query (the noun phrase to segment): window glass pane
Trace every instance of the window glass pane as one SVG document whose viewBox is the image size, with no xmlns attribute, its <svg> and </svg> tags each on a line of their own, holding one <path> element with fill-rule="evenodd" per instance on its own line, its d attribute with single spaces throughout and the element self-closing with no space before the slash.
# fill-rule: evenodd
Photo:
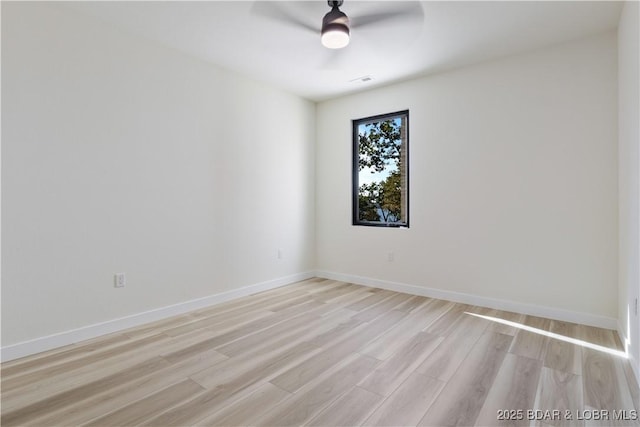
<svg viewBox="0 0 640 427">
<path fill-rule="evenodd" d="M 408 226 L 408 111 L 357 120 L 353 122 L 354 128 L 354 225 Z"/>
</svg>

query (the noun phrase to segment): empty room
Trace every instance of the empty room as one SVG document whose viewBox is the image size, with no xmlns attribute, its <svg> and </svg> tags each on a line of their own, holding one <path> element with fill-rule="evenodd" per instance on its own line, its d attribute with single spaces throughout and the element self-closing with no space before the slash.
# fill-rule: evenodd
<svg viewBox="0 0 640 427">
<path fill-rule="evenodd" d="M 300 426 L 618 426 L 640 426 L 640 130 L 640 2 L 634 1 L 318 1 L 1 2 L 1 425 L 6 426 Z"/>
</svg>

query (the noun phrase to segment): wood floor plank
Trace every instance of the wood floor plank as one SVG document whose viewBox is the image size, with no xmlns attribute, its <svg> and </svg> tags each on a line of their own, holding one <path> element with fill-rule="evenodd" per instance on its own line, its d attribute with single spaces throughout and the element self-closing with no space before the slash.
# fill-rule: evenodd
<svg viewBox="0 0 640 427">
<path fill-rule="evenodd" d="M 277 324 L 258 333 L 250 334 L 239 339 L 223 345 L 216 348 L 219 352 L 230 357 L 236 356 L 244 353 L 266 341 L 274 339 L 278 339 L 288 335 L 296 333 L 297 331 L 306 327 L 313 322 L 317 322 L 321 320 L 320 316 L 306 313 L 295 317 L 288 321 Z"/>
<path fill-rule="evenodd" d="M 247 323 L 215 336 L 209 339 L 162 356 L 173 362 L 189 357 L 200 352 L 212 349 L 224 345 L 251 334 L 256 333 L 282 322 L 285 322 L 293 315 L 301 313 L 322 304 L 314 301 L 310 301 L 283 310 L 266 317 Z"/>
<path fill-rule="evenodd" d="M 169 362 L 159 357 L 157 357 L 145 362 L 107 377 L 49 397 L 45 399 L 28 404 L 17 410 L 6 412 L 4 410 L 0 419 L 0 423 L 5 426 L 20 425 L 30 418 L 40 416 L 55 409 L 63 407 L 88 398 L 105 390 L 134 380 L 139 377 L 143 376 L 167 366 Z"/>
<path fill-rule="evenodd" d="M 337 399 L 330 405 L 307 423 L 306 425 L 313 426 L 354 426 L 362 424 L 366 419 L 382 401 L 383 397 L 356 386 Z"/>
<path fill-rule="evenodd" d="M 320 286 L 310 286 L 304 289 L 312 295 L 316 295 L 333 289 L 343 288 L 351 285 L 341 281 L 329 279 L 325 279 Z"/>
<path fill-rule="evenodd" d="M 357 287 L 350 292 L 337 296 L 325 301 L 325 302 L 333 304 L 338 304 L 345 308 L 349 305 L 355 303 L 364 299 L 371 295 L 369 288 L 362 286 L 352 285 Z"/>
<path fill-rule="evenodd" d="M 195 318 L 188 314 L 186 315 L 177 316 L 161 320 L 127 330 L 122 332 L 127 336 L 133 338 L 157 334 L 176 327 L 193 322 Z"/>
<path fill-rule="evenodd" d="M 49 351 L 33 357 L 17 359 L 2 365 L 2 377 L 3 381 L 15 375 L 24 375 L 34 369 L 40 370 L 51 366 L 61 362 L 68 362 L 75 359 L 80 358 L 97 351 L 123 343 L 130 340 L 129 336 L 122 334 L 114 334 L 109 336 L 101 337 L 101 339 L 88 341 L 81 344 L 73 344 L 57 351 Z"/>
<path fill-rule="evenodd" d="M 221 387 L 216 388 L 207 390 L 203 389 L 201 393 L 193 393 L 185 398 L 185 401 L 179 402 L 171 408 L 163 412 L 159 415 L 154 416 L 139 424 L 146 426 L 181 426 L 192 425 L 196 422 L 206 417 L 220 407 L 223 406 L 233 393 Z M 161 408 L 159 412 L 165 408 Z"/>
<path fill-rule="evenodd" d="M 365 323 L 361 321 L 354 319 L 352 317 L 336 325 L 332 328 L 322 333 L 311 339 L 311 343 L 319 347 L 327 346 L 342 340 L 357 333 L 359 329 L 364 327 Z"/>
<path fill-rule="evenodd" d="M 200 329 L 210 328 L 214 329 L 220 333 L 227 332 L 245 324 L 250 323 L 262 318 L 272 316 L 273 312 L 262 309 L 253 311 L 225 313 L 218 315 L 213 315 L 205 317 L 194 317 L 196 320 L 165 330 L 164 334 L 174 337 Z"/>
<path fill-rule="evenodd" d="M 375 371 L 359 384 L 360 387 L 367 390 L 382 396 L 389 396 L 438 346 L 442 342 L 444 338 L 424 332 L 419 332 L 414 338 L 398 349 L 394 355 L 379 366 Z"/>
<path fill-rule="evenodd" d="M 160 411 L 177 404 L 204 390 L 201 386 L 189 379 L 184 380 L 165 389 L 157 392 L 147 397 L 96 419 L 84 425 L 87 426 L 127 426 L 140 424 Z"/>
<path fill-rule="evenodd" d="M 76 370 L 84 366 L 95 362 L 99 362 L 113 356 L 119 355 L 141 349 L 148 345 L 162 341 L 168 341 L 167 337 L 160 334 L 137 340 L 132 340 L 124 342 L 123 344 L 100 351 L 92 353 L 87 356 L 33 371 L 23 375 L 17 375 L 11 378 L 3 379 L 2 384 L 3 395 L 10 393 L 13 389 L 17 389 L 36 382 L 44 378 L 49 378 Z"/>
<path fill-rule="evenodd" d="M 627 384 L 629 388 L 631 400 L 634 402 L 635 408 L 638 414 L 640 414 L 640 387 L 632 369 L 631 365 L 628 363 L 623 363 L 625 375 L 627 380 Z"/>
<path fill-rule="evenodd" d="M 620 353 L 621 344 L 614 331 L 405 294 L 317 278 L 248 296 L 0 365 L 1 404 L 0 423 L 7 426 L 108 425 L 418 425 L 498 425 L 496 409 L 567 410 L 576 415 L 581 411 L 637 411 L 640 394 L 628 360 Z M 576 425 L 590 427 L 598 421 L 542 419 L 529 421 L 531 426 Z M 610 419 L 606 425 L 639 425 Z M 562 336 L 580 340 L 574 343 L 565 341 Z M 511 321 L 513 325 L 501 324 L 500 319 Z"/>
<path fill-rule="evenodd" d="M 200 426 L 247 426 L 257 424 L 263 416 L 262 409 L 273 408 L 292 395 L 267 382 L 263 384 L 247 397 L 239 400 L 234 403 L 223 408 L 212 415 L 196 422 L 195 425 Z"/>
<path fill-rule="evenodd" d="M 258 425 L 298 426 L 306 423 L 336 399 L 340 397 L 371 372 L 379 362 L 375 359 L 359 355 L 355 355 L 349 363 L 319 383 L 302 389 L 297 393 L 267 413 L 263 419 L 259 421 Z"/>
<path fill-rule="evenodd" d="M 546 348 L 549 342 L 549 338 L 542 333 L 531 332 L 527 330 L 521 330 L 516 334 L 509 352 L 514 354 L 535 359 L 542 360 L 546 351 Z M 550 320 L 532 316 L 526 316 L 524 322 L 525 325 L 538 329 L 542 332 L 548 331 L 550 326 Z"/>
<path fill-rule="evenodd" d="M 578 375 L 582 375 L 582 348 L 578 345 L 558 339 L 550 339 L 546 347 L 544 358 L 544 366 L 548 368 L 571 373 Z M 550 332 L 570 338 L 574 337 L 577 332 L 577 325 L 558 321 L 552 319 L 551 324 Z"/>
<path fill-rule="evenodd" d="M 417 368 L 417 372 L 447 382 L 455 373 L 481 337 L 488 328 L 488 324 L 477 317 L 467 315 L 463 315 L 456 318 L 453 323 L 454 329 L 449 331 L 449 335 L 445 337 L 443 341 L 427 359 Z"/>
<path fill-rule="evenodd" d="M 200 309 L 188 314 L 197 319 L 224 319 L 234 315 L 251 313 L 255 312 L 272 311 L 271 307 L 275 306 L 303 295 L 308 295 L 307 287 L 294 284 L 268 291 L 255 294 L 242 298 L 219 304 L 209 308 Z"/>
<path fill-rule="evenodd" d="M 473 425 L 484 403 L 490 389 L 501 366 L 513 337 L 488 331 L 478 341 L 458 370 L 451 378 L 418 425 L 461 426 Z"/>
<path fill-rule="evenodd" d="M 516 323 L 517 324 L 523 324 L 526 316 L 523 314 L 510 312 L 499 310 L 488 310 L 485 315 L 498 319 Z M 499 333 L 507 335 L 515 336 L 519 330 L 517 327 L 511 326 L 498 322 L 494 322 L 488 326 L 487 331 Z"/>
<path fill-rule="evenodd" d="M 343 297 L 352 293 L 361 292 L 367 289 L 363 287 L 351 284 L 346 285 L 338 286 L 319 292 L 312 294 L 313 298 L 319 301 L 324 302 L 330 302 L 338 298 Z"/>
<path fill-rule="evenodd" d="M 419 332 L 427 328 L 454 305 L 442 300 L 427 300 L 424 304 L 418 307 L 377 339 L 373 341 L 362 350 L 360 354 L 365 354 L 382 360 L 386 360 L 396 352 L 398 348 L 402 346 Z"/>
<path fill-rule="evenodd" d="M 277 303 L 268 307 L 268 310 L 271 311 L 276 312 L 315 300 L 312 296 L 307 293 L 291 299 Z"/>
<path fill-rule="evenodd" d="M 304 341 L 292 346 L 272 351 L 258 357 L 246 359 L 242 362 L 231 360 L 223 362 L 218 366 L 200 372 L 190 377 L 208 389 L 222 386 L 240 388 L 252 384 L 261 379 L 275 375 L 282 370 L 295 365 L 299 361 L 311 357 L 322 349 Z"/>
<path fill-rule="evenodd" d="M 18 406 L 26 394 L 33 400 L 42 400 L 53 394 L 57 394 L 75 388 L 79 384 L 94 382 L 157 356 L 163 351 L 170 351 L 201 341 L 210 337 L 212 332 L 204 331 L 195 331 L 173 339 L 166 337 L 162 340 L 149 343 L 138 347 L 133 352 L 129 351 L 106 358 L 97 360 L 92 359 L 86 363 L 81 363 L 87 359 L 77 360 L 73 368 L 60 372 L 46 374 L 25 386 L 8 392 L 3 391 L 2 403 L 5 410 L 10 410 Z"/>
<path fill-rule="evenodd" d="M 583 410 L 583 392 L 582 377 L 565 371 L 560 371 L 545 367 L 543 367 L 541 373 L 536 394 L 534 409 L 542 411 L 551 411 L 558 410 L 559 416 L 554 419 L 550 419 L 544 420 L 544 423 L 554 426 L 584 426 L 584 421 L 578 418 L 578 411 Z"/>
<path fill-rule="evenodd" d="M 410 313 L 414 310 L 434 300 L 430 298 L 416 295 L 414 295 L 394 308 L 394 309 Z"/>
<path fill-rule="evenodd" d="M 251 364 L 241 373 L 238 369 L 230 376 L 228 371 L 222 372 L 218 376 L 209 374 L 203 375 L 205 371 L 191 377 L 201 384 L 206 386 L 207 390 L 193 399 L 176 406 L 157 417 L 149 420 L 149 425 L 155 425 L 178 426 L 191 424 L 205 418 L 212 413 L 212 408 L 224 405 L 237 393 L 241 392 L 248 393 L 259 387 L 278 373 L 295 365 L 298 360 L 313 351 L 314 347 L 306 341 L 288 351 L 280 349 L 269 358 L 256 366 L 255 360 L 251 360 Z M 224 369 L 223 363 L 215 367 L 218 372 Z"/>
<path fill-rule="evenodd" d="M 408 300 L 410 296 L 407 294 L 395 294 L 368 308 L 359 312 L 358 314 L 354 315 L 354 319 L 360 320 L 365 322 L 369 322 L 381 315 L 396 307 L 398 305 Z"/>
<path fill-rule="evenodd" d="M 211 350 L 174 364 L 170 364 L 151 375 L 144 376 L 131 382 L 125 382 L 110 389 L 106 389 L 92 397 L 72 404 L 59 409 L 50 411 L 42 417 L 36 418 L 26 424 L 39 426 L 78 425 L 83 424 L 119 408 L 120 408 L 179 382 L 201 371 L 214 366 L 227 358 L 213 350 Z"/>
<path fill-rule="evenodd" d="M 385 290 L 381 290 L 381 291 L 373 293 L 365 298 L 353 303 L 345 308 L 355 311 L 361 311 L 370 308 L 375 305 L 393 295 L 393 293 Z"/>
<path fill-rule="evenodd" d="M 233 355 L 231 357 L 240 362 L 246 361 L 248 357 L 251 358 L 253 354 L 264 354 L 287 347 L 299 342 L 306 341 L 319 348 L 319 346 L 312 340 L 318 336 L 324 334 L 348 320 L 352 312 L 347 310 L 338 310 L 329 318 L 318 317 L 311 315 L 306 323 L 304 327 L 284 329 L 279 333 L 274 334 L 270 339 L 261 340 L 263 333 L 249 336 L 244 339 L 235 341 L 227 345 L 215 348 L 218 350 L 224 350 Z"/>
<path fill-rule="evenodd" d="M 588 348 L 583 348 L 583 388 L 584 404 L 585 408 L 592 410 L 631 410 L 635 408 L 626 384 L 626 379 L 623 368 L 621 364 L 624 359 L 599 351 Z M 611 425 L 624 425 L 629 423 L 619 423 L 611 421 Z"/>
<path fill-rule="evenodd" d="M 196 310 L 188 314 L 196 318 L 204 318 L 214 316 L 219 316 L 230 313 L 246 313 L 256 311 L 268 311 L 269 306 L 280 302 L 286 299 L 307 293 L 303 287 L 294 284 L 271 290 L 254 294 L 241 298 L 225 302 L 208 307 Z"/>
<path fill-rule="evenodd" d="M 224 302 L 213 306 L 200 309 L 190 313 L 196 316 L 209 316 L 211 313 L 216 314 L 232 311 L 252 311 L 258 309 L 267 309 L 272 304 L 307 293 L 311 290 L 316 290 L 325 288 L 327 280 L 317 280 L 313 279 L 311 280 L 303 281 L 265 291 L 258 292 L 245 297 Z"/>
<path fill-rule="evenodd" d="M 301 316 L 323 316 L 327 313 L 332 313 L 340 310 L 340 307 L 335 307 L 319 301 L 313 300 L 308 301 L 285 308 L 264 319 L 244 325 L 242 328 L 235 328 L 226 332 L 226 336 L 230 336 L 232 339 L 226 341 L 233 342 L 250 337 L 251 335 L 258 334 L 262 335 L 269 330 L 281 328 L 285 325 L 297 320 Z M 211 327 L 206 329 L 214 330 Z"/>
<path fill-rule="evenodd" d="M 324 371 L 337 363 L 350 353 L 356 352 L 370 341 L 382 334 L 392 325 L 407 314 L 399 311 L 391 310 L 379 317 L 369 324 L 365 323 L 358 328 L 358 333 L 349 336 L 341 341 L 312 357 L 306 360 L 272 380 L 271 382 L 277 386 L 289 392 L 294 392 L 320 373 Z"/>
<path fill-rule="evenodd" d="M 211 388 L 227 382 L 237 380 L 242 376 L 246 377 L 253 371 L 258 370 L 258 375 L 273 374 L 274 370 L 264 371 L 261 367 L 270 367 L 275 362 L 284 362 L 283 355 L 288 353 L 291 357 L 285 359 L 292 363 L 312 357 L 323 349 L 313 343 L 313 338 L 326 332 L 342 321 L 344 317 L 336 315 L 330 319 L 322 319 L 318 322 L 309 322 L 308 328 L 276 340 L 267 341 L 261 345 L 255 347 L 249 351 L 236 356 L 214 368 L 205 370 L 192 377 L 205 386 Z M 351 313 L 349 310 L 344 313 Z M 283 365 L 289 368 L 294 364 L 290 366 Z"/>
<path fill-rule="evenodd" d="M 472 307 L 466 304 L 450 303 L 447 311 L 437 318 L 438 319 L 426 328 L 425 332 L 446 337 L 450 331 L 455 330 L 455 325 L 458 320 L 463 317 L 468 317 L 464 313 L 470 310 Z"/>
<path fill-rule="evenodd" d="M 321 348 L 314 356 L 302 360 L 288 370 L 282 373 L 270 381 L 275 385 L 286 391 L 293 393 L 309 381 L 328 369 L 340 363 L 346 357 L 354 352 L 354 345 L 351 339 L 360 336 L 360 332 L 366 331 L 367 324 L 363 324 L 354 330 L 358 333 L 353 333 L 349 335 L 347 340 L 341 342 L 328 348 Z"/>
<path fill-rule="evenodd" d="M 445 383 L 435 379 L 414 372 L 384 401 L 364 423 L 365 426 L 414 426 L 418 424 L 443 388 Z"/>
<path fill-rule="evenodd" d="M 577 338 L 586 342 L 616 350 L 624 351 L 624 348 L 620 342 L 616 333 L 612 330 L 582 325 L 576 325 L 576 331 Z"/>
<path fill-rule="evenodd" d="M 487 425 L 502 426 L 510 425 L 527 426 L 532 422 L 527 418 L 526 412 L 534 409 L 537 388 L 542 366 L 541 361 L 511 354 L 507 354 L 490 389 L 486 399 L 475 422 L 479 426 Z M 523 411 L 524 416 L 520 419 L 505 419 L 501 420 L 497 417 L 499 410 L 510 409 Z"/>
</svg>

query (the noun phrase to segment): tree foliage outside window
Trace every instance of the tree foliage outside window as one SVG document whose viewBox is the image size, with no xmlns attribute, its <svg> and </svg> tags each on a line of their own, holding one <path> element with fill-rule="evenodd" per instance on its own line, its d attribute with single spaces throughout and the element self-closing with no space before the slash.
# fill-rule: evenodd
<svg viewBox="0 0 640 427">
<path fill-rule="evenodd" d="M 353 225 L 388 226 L 408 226 L 408 110 L 353 121 Z"/>
</svg>

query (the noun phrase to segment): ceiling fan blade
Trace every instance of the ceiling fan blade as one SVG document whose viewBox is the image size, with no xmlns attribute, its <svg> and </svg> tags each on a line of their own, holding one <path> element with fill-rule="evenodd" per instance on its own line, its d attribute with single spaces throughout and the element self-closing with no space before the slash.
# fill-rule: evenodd
<svg viewBox="0 0 640 427">
<path fill-rule="evenodd" d="M 405 23 L 410 20 L 424 20 L 424 12 L 420 2 L 404 2 L 404 4 L 400 3 L 394 3 L 392 10 L 352 17 L 351 28 L 360 28 L 381 23 Z"/>
<path fill-rule="evenodd" d="M 253 2 L 251 9 L 251 14 L 270 19 L 282 23 L 295 26 L 308 32 L 316 35 L 320 34 L 320 28 L 310 24 L 287 9 L 284 5 L 292 2 L 270 1 L 262 1 L 258 0 Z"/>
</svg>

